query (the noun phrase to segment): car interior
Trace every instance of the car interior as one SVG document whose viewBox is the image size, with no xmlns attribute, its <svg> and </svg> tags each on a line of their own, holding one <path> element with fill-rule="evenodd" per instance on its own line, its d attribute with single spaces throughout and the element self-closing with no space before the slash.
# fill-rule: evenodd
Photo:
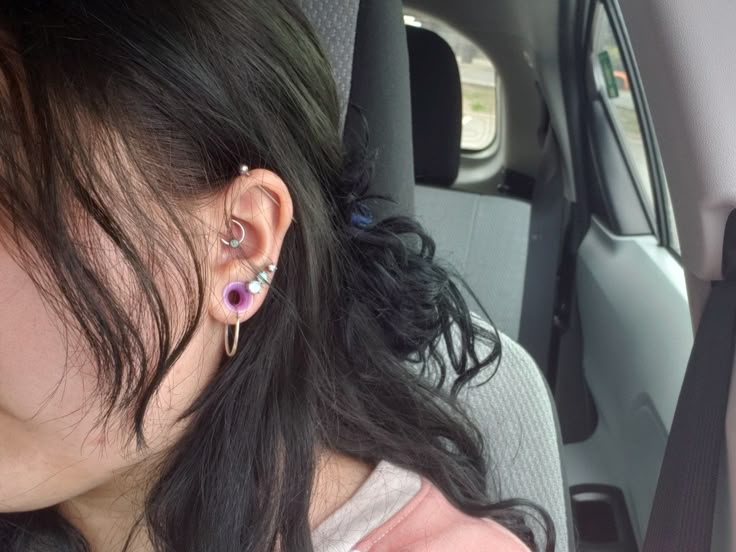
<svg viewBox="0 0 736 552">
<path fill-rule="evenodd" d="M 726 219 L 736 203 L 736 187 L 725 186 L 736 174 L 732 157 L 705 133 L 713 127 L 726 145 L 734 131 L 693 92 L 694 83 L 710 80 L 714 67 L 696 32 L 717 52 L 732 38 L 722 12 L 697 9 L 696 3 L 622 0 L 454 0 L 299 0 L 320 34 L 332 63 L 343 105 L 345 144 L 367 139 L 378 157 L 372 193 L 392 200 L 374 202 L 375 215 L 414 214 L 437 242 L 438 257 L 468 282 L 467 297 L 475 313 L 487 315 L 502 333 L 507 365 L 488 385 L 468 390 L 463 398 L 489 442 L 491 475 L 501 498 L 525 498 L 545 508 L 556 525 L 556 551 L 707 550 L 696 547 L 655 548 L 647 532 L 663 465 L 675 417 L 695 419 L 678 402 L 711 281 L 721 280 L 721 250 Z M 712 478 L 718 502 L 708 510 L 708 538 L 713 550 L 732 550 L 727 450 L 714 445 L 719 475 Z M 707 87 L 714 106 L 726 107 L 730 72 L 723 71 L 721 87 Z M 736 9 L 714 1 L 728 16 L 733 24 Z M 669 518 L 670 527 L 688 525 Z M 720 154 L 716 168 L 706 164 Z"/>
</svg>

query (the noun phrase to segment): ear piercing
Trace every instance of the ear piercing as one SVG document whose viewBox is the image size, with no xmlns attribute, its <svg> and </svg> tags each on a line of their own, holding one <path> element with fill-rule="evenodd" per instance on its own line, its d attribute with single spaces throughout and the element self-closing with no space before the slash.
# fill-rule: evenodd
<svg viewBox="0 0 736 552">
<path fill-rule="evenodd" d="M 268 190 L 264 187 L 258 184 L 258 187 L 270 201 L 274 203 L 275 205 L 280 206 L 279 200 Z M 245 164 L 241 164 L 238 169 L 239 174 L 242 176 L 250 176 L 250 167 Z"/>
<path fill-rule="evenodd" d="M 254 298 L 243 282 L 232 282 L 225 287 L 223 294 L 223 300 L 226 307 L 238 315 L 234 330 L 234 334 L 231 342 L 229 336 L 230 331 L 227 325 L 225 329 L 225 350 L 228 357 L 234 357 L 237 351 L 240 329 L 240 314 L 248 310 L 252 305 Z"/>
<path fill-rule="evenodd" d="M 226 307 L 233 312 L 240 313 L 249 309 L 253 301 L 253 296 L 248 290 L 244 283 L 240 282 L 232 282 L 225 287 L 223 294 L 223 299 Z"/>
<path fill-rule="evenodd" d="M 246 231 L 243 225 L 238 221 L 233 219 L 232 223 L 239 228 L 240 232 L 240 239 L 234 237 L 229 240 L 223 239 L 220 240 L 226 245 L 229 245 L 231 248 L 236 249 L 240 247 L 245 239 L 246 235 Z"/>
<path fill-rule="evenodd" d="M 268 284 L 270 279 L 277 269 L 277 267 L 274 263 L 267 266 L 268 273 L 266 270 L 259 272 L 255 280 L 253 280 L 248 283 L 248 290 L 254 295 L 259 294 L 262 290 L 263 285 Z"/>
<path fill-rule="evenodd" d="M 269 264 L 266 270 L 259 272 L 255 280 L 246 283 L 238 281 L 229 283 L 225 288 L 223 292 L 223 302 L 227 309 L 238 314 L 234 329 L 232 342 L 230 336 L 230 327 L 226 325 L 224 338 L 225 340 L 225 350 L 228 357 L 233 357 L 237 352 L 241 321 L 240 314 L 245 312 L 250 309 L 254 301 L 254 296 L 258 294 L 262 291 L 262 286 L 268 284 L 273 275 L 277 269 L 276 264 Z"/>
</svg>

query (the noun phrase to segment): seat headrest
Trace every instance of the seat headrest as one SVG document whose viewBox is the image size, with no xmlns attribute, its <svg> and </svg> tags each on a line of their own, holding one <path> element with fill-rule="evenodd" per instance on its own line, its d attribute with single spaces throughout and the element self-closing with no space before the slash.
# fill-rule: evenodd
<svg viewBox="0 0 736 552">
<path fill-rule="evenodd" d="M 415 176 L 418 183 L 449 187 L 457 180 L 460 161 L 462 122 L 462 91 L 458 64 L 453 50 L 438 34 L 423 28 L 407 27 L 410 68 Z"/>
<path fill-rule="evenodd" d="M 321 39 L 325 52 L 331 63 L 341 105 L 341 123 L 344 123 L 350 94 L 357 20 L 360 0 L 299 0 L 300 7 Z"/>
<path fill-rule="evenodd" d="M 349 149 L 365 146 L 366 129 L 368 137 L 368 149 L 378 155 L 369 194 L 389 198 L 391 201 L 370 201 L 370 207 L 376 220 L 395 215 L 412 215 L 414 202 L 414 181 L 408 51 L 401 0 L 299 0 L 299 4 L 321 38 L 332 65 L 345 116 L 343 140 Z"/>
<path fill-rule="evenodd" d="M 409 65 L 406 31 L 403 20 L 403 8 L 401 0 L 363 0 L 360 5 L 356 32 L 351 93 L 343 140 L 349 148 L 365 144 L 366 125 L 368 132 L 368 148 L 376 153 L 377 158 L 369 194 L 389 198 L 391 201 L 371 201 L 370 206 L 376 220 L 395 215 L 413 216 L 414 202 L 414 176 Z"/>
</svg>

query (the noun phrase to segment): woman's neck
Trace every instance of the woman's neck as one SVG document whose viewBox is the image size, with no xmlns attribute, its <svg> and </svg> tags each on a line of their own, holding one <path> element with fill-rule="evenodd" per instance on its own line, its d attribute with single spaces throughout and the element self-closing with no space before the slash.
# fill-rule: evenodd
<svg viewBox="0 0 736 552">
<path fill-rule="evenodd" d="M 332 452 L 327 452 L 320 455 L 317 465 L 309 516 L 310 526 L 313 529 L 317 527 L 350 499 L 369 477 L 375 467 L 347 456 Z"/>
<path fill-rule="evenodd" d="M 126 552 L 150 552 L 152 548 L 147 536 L 145 522 L 139 523 L 149 485 L 151 470 L 144 466 L 137 466 L 125 473 L 117 475 L 116 479 L 60 505 L 60 513 L 78 529 L 88 542 L 91 552 L 113 552 L 122 551 L 126 543 L 130 539 Z M 314 529 L 348 501 L 368 478 L 375 467 L 331 451 L 319 454 L 309 513 L 310 526 Z"/>
<path fill-rule="evenodd" d="M 81 532 L 88 544 L 91 552 L 122 551 L 127 541 L 132 540 L 125 552 L 146 552 L 151 549 L 145 537 L 146 529 L 134 531 L 145 499 L 134 490 L 126 488 L 124 493 L 116 492 L 122 490 L 117 485 L 111 486 L 105 485 L 59 505 L 60 513 Z"/>
</svg>

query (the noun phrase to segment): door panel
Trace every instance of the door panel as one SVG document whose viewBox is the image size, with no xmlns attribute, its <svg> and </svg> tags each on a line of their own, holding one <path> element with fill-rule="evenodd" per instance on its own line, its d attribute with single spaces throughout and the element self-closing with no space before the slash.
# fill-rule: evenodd
<svg viewBox="0 0 736 552">
<path fill-rule="evenodd" d="M 617 486 L 623 491 L 637 538 L 641 539 L 645 531 L 667 438 L 693 339 L 684 274 L 679 261 L 653 237 L 617 237 L 595 218 L 579 252 L 577 287 L 584 342 L 583 360 L 585 377 L 598 410 L 599 424 L 593 437 L 586 442 L 565 446 L 565 458 L 571 485 L 589 483 L 604 483 Z"/>
</svg>

